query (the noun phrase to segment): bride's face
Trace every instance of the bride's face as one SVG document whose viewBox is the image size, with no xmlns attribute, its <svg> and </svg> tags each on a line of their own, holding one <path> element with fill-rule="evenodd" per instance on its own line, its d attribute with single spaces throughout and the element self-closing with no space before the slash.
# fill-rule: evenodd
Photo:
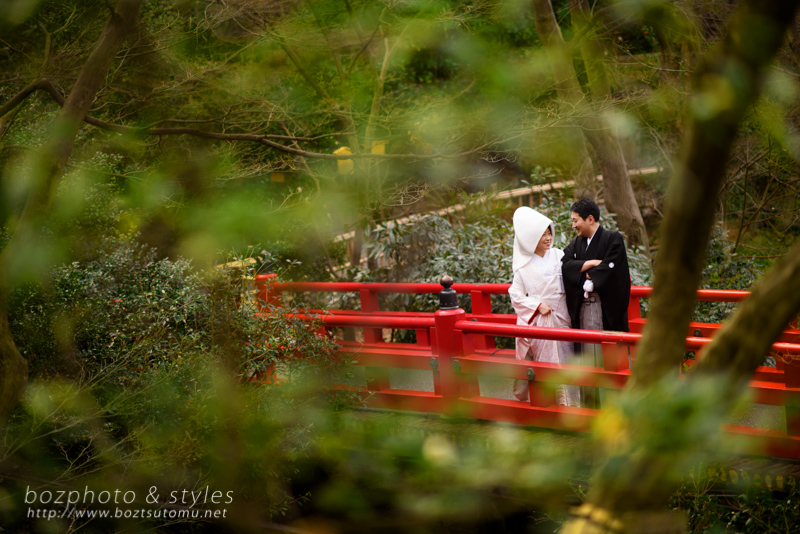
<svg viewBox="0 0 800 534">
<path fill-rule="evenodd" d="M 541 251 L 543 252 L 551 248 L 552 244 L 553 238 L 550 228 L 548 227 L 545 231 L 540 240 L 537 246 L 537 251 Z"/>
</svg>

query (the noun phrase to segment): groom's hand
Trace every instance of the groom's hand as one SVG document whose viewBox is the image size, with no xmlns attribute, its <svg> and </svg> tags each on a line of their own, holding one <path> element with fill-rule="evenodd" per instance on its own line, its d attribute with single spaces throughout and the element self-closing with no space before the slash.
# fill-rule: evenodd
<svg viewBox="0 0 800 534">
<path fill-rule="evenodd" d="M 597 259 L 593 259 L 595 260 L 589 260 L 585 261 L 581 268 L 581 273 L 588 271 L 588 270 L 601 264 L 603 260 Z M 587 273 L 587 278 L 591 279 L 591 278 Z"/>
</svg>

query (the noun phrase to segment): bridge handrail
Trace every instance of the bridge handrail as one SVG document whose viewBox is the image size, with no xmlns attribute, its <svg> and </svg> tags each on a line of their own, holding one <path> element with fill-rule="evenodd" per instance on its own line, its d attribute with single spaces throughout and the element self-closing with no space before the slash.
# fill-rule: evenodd
<svg viewBox="0 0 800 534">
<path fill-rule="evenodd" d="M 270 289 L 277 292 L 324 292 L 339 293 L 367 291 L 377 293 L 432 294 L 441 292 L 441 285 L 437 283 L 347 282 L 310 282 L 270 281 L 275 276 L 268 274 L 256 275 L 256 283 L 263 283 L 270 282 Z M 696 295 L 698 301 L 742 302 L 751 292 L 741 290 L 698 289 Z M 456 283 L 451 286 L 458 294 L 467 294 L 473 291 L 478 291 L 485 294 L 506 295 L 511 284 L 507 283 Z M 653 288 L 648 286 L 631 286 L 631 298 L 651 298 Z"/>
<path fill-rule="evenodd" d="M 455 323 L 454 327 L 468 334 L 490 335 L 506 337 L 531 338 L 594 344 L 605 343 L 614 343 L 632 347 L 637 345 L 643 334 L 611 331 L 597 331 L 563 328 L 508 325 L 476 321 L 460 321 Z M 800 355 L 800 344 L 778 342 L 770 346 L 774 352 Z M 713 341 L 709 337 L 685 337 L 687 350 L 694 350 L 701 349 Z"/>
<path fill-rule="evenodd" d="M 281 292 L 330 292 L 335 293 L 367 291 L 382 293 L 427 294 L 438 294 L 443 287 L 437 283 L 386 283 L 380 282 L 376 283 L 362 282 L 271 282 L 271 289 Z M 458 293 L 465 293 L 475 290 L 490 294 L 507 294 L 510 284 L 481 284 L 457 283 L 451 287 Z M 268 280 L 264 275 L 257 275 L 257 281 Z"/>
<path fill-rule="evenodd" d="M 643 334 L 611 331 L 597 331 L 563 328 L 509 325 L 478 321 L 457 321 L 453 327 L 467 334 L 522 338 L 531 338 L 594 344 L 605 343 L 615 343 L 632 347 L 637 345 Z M 433 313 L 419 313 L 424 317 L 402 317 L 327 314 L 314 317 L 327 326 L 405 329 L 435 328 L 435 318 Z M 777 342 L 770 346 L 773 352 L 789 355 L 800 355 L 800 344 Z M 688 336 L 685 345 L 686 350 L 696 350 L 701 349 L 711 342 L 709 338 Z"/>
<path fill-rule="evenodd" d="M 435 327 L 435 323 L 434 314 L 430 312 L 429 317 L 403 317 L 381 316 L 339 315 L 337 314 L 321 315 L 314 317 L 327 326 L 357 327 L 378 328 L 409 329 L 431 328 Z"/>
<path fill-rule="evenodd" d="M 706 289 L 698 289 L 696 292 L 696 300 L 701 301 L 736 302 L 742 302 L 750 295 L 750 291 L 742 290 Z M 632 286 L 631 291 L 631 298 L 652 298 L 653 288 L 649 286 Z"/>
</svg>

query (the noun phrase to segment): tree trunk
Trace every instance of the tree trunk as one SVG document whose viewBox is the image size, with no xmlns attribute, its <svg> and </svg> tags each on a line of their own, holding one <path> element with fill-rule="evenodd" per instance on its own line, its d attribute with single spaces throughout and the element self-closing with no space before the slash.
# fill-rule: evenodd
<svg viewBox="0 0 800 534">
<path fill-rule="evenodd" d="M 359 269 L 361 261 L 364 241 L 364 233 L 361 220 L 355 224 L 352 245 L 349 256 L 349 260 L 352 268 Z"/>
<path fill-rule="evenodd" d="M 573 107 L 581 106 L 585 98 L 581 89 L 570 57 L 566 49 L 560 29 L 557 23 L 550 0 L 532 0 L 536 28 L 550 61 L 559 98 L 563 103 Z M 574 178 L 577 197 L 597 198 L 597 186 L 592 162 L 584 142 L 575 148 L 575 163 L 569 171 Z"/>
<path fill-rule="evenodd" d="M 684 344 L 684 336 L 695 306 L 694 299 L 705 261 L 705 247 L 713 225 L 718 196 L 734 139 L 744 114 L 757 97 L 766 67 L 774 58 L 798 0 L 760 5 L 754 1 L 745 3 L 731 23 L 731 28 L 721 47 L 704 60 L 695 76 L 694 101 L 690 130 L 686 137 L 681 162 L 676 168 L 668 193 L 662 226 L 661 249 L 655 267 L 655 280 L 648 326 L 644 333 L 640 350 L 644 359 L 633 377 L 638 383 L 645 385 L 657 379 L 680 362 Z M 716 91 L 725 91 L 730 103 L 726 108 L 718 105 L 722 98 Z M 766 29 L 756 23 L 765 16 L 773 27 Z M 709 78 L 719 79 L 712 89 L 702 83 Z M 731 61 L 738 65 L 737 71 L 730 71 Z M 749 16 L 753 17 L 756 22 L 741 20 Z M 728 91 L 727 87 L 736 87 L 739 91 Z"/>
<path fill-rule="evenodd" d="M 610 100 L 611 96 L 610 84 L 604 62 L 604 50 L 596 35 L 591 17 L 589 5 L 587 0 L 570 0 L 570 12 L 575 33 L 578 37 L 581 56 L 584 62 L 592 98 L 595 103 L 602 103 Z"/>
<path fill-rule="evenodd" d="M 15 227 L 11 240 L 0 255 L 0 372 L 0 422 L 11 411 L 18 400 L 27 379 L 27 365 L 17 349 L 10 331 L 7 312 L 10 292 L 17 272 L 25 268 L 19 265 L 18 260 L 31 242 L 36 242 L 42 227 L 42 223 L 55 195 L 63 170 L 70 155 L 79 129 L 119 48 L 134 25 L 142 0 L 120 0 L 112 8 L 109 18 L 97 43 L 83 67 L 66 101 L 53 126 L 50 134 L 31 173 L 33 184 L 21 216 Z"/>
<path fill-rule="evenodd" d="M 593 119 L 585 130 L 586 137 L 594 148 L 602 175 L 607 209 L 616 214 L 619 227 L 627 236 L 630 244 L 639 246 L 645 254 L 649 256 L 649 238 L 635 197 L 623 152 L 618 139 L 612 130 L 599 119 Z M 587 0 L 570 0 L 570 8 L 574 29 L 581 37 L 579 42 L 581 55 L 585 65 L 591 93 L 591 99 L 596 111 L 602 105 L 610 105 L 613 101 L 605 61 L 604 50 L 596 36 Z"/>
<path fill-rule="evenodd" d="M 10 331 L 7 306 L 8 301 L 4 299 L 0 306 L 0 428 L 21 396 L 27 381 L 27 363 L 17 349 Z"/>
<path fill-rule="evenodd" d="M 588 110 L 589 118 L 580 120 L 586 138 L 595 150 L 598 165 L 603 176 L 603 184 L 607 206 L 610 211 L 617 214 L 619 227 L 628 237 L 629 243 L 640 247 L 649 256 L 649 242 L 644 224 L 631 184 L 623 152 L 613 131 L 596 116 L 599 106 L 610 104 L 612 98 L 602 50 L 589 21 L 589 8 L 586 0 L 570 0 L 575 31 L 580 37 L 580 49 L 586 68 L 594 110 Z M 533 0 L 536 28 L 550 58 L 560 99 L 578 110 L 588 108 L 570 57 L 558 26 L 550 0 Z M 584 194 L 579 187 L 576 192 L 580 196 L 596 196 Z"/>
<path fill-rule="evenodd" d="M 758 96 L 763 76 L 778 50 L 800 0 L 769 2 L 748 1 L 741 5 L 721 46 L 708 56 L 696 74 L 691 132 L 686 138 L 683 155 L 670 184 L 662 230 L 661 249 L 656 264 L 654 286 L 648 323 L 640 344 L 633 376 L 617 406 L 612 406 L 605 415 L 604 439 L 606 459 L 596 474 L 584 516 L 599 513 L 623 522 L 627 511 L 662 511 L 677 479 L 688 466 L 697 461 L 693 447 L 704 446 L 717 435 L 722 416 L 730 412 L 734 402 L 755 367 L 800 304 L 800 245 L 792 252 L 780 266 L 754 288 L 753 293 L 709 346 L 696 371 L 684 382 L 675 379 L 684 351 L 685 335 L 693 310 L 720 187 L 734 138 L 745 113 Z M 589 519 L 577 518 L 565 525 L 563 532 L 584 534 L 605 531 Z M 723 107 L 715 90 L 725 91 L 728 105 Z M 706 81 L 711 78 L 717 80 L 712 88 Z"/>
<path fill-rule="evenodd" d="M 584 132 L 595 151 L 602 176 L 605 195 L 606 206 L 610 212 L 615 213 L 618 226 L 627 235 L 629 244 L 640 247 L 641 251 L 649 257 L 649 240 L 642 216 L 637 203 L 622 150 L 617 138 L 611 130 L 599 124 L 597 128 L 587 128 Z"/>
<path fill-rule="evenodd" d="M 22 219 L 33 217 L 37 218 L 44 214 L 50 206 L 66 163 L 70 155 L 79 129 L 94 100 L 100 85 L 104 80 L 113 59 L 128 33 L 133 28 L 142 0 L 119 0 L 113 8 L 98 42 L 83 67 L 61 111 L 52 128 L 52 132 L 34 171 L 36 186 L 26 204 Z"/>
<path fill-rule="evenodd" d="M 679 55 L 675 48 L 675 45 L 667 34 L 668 30 L 659 24 L 654 25 L 654 34 L 657 41 L 660 53 L 660 63 L 661 69 L 660 78 L 665 81 L 676 78 L 680 67 L 679 60 Z"/>
</svg>

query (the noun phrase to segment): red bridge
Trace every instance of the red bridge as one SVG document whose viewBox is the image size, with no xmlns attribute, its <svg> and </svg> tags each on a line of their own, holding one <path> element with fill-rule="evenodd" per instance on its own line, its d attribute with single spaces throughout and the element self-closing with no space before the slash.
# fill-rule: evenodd
<svg viewBox="0 0 800 534">
<path fill-rule="evenodd" d="M 624 388 L 631 375 L 631 363 L 636 361 L 636 348 L 647 320 L 641 317 L 639 300 L 649 298 L 653 288 L 633 286 L 629 308 L 630 333 L 516 326 L 516 315 L 492 313 L 491 295 L 508 295 L 509 284 L 453 284 L 450 290 L 470 297 L 472 314 L 460 309 L 441 309 L 432 314 L 379 310 L 379 295 L 388 293 L 434 294 L 443 292 L 443 285 L 430 283 L 314 283 L 276 282 L 273 275 L 259 275 L 256 280 L 259 300 L 268 304 L 280 304 L 279 295 L 284 292 L 357 293 L 360 299 L 360 310 L 329 310 L 319 317 L 327 330 L 339 327 L 356 329 L 362 331 L 363 341 L 337 340 L 342 352 L 355 354 L 356 364 L 365 368 L 366 386 L 361 388 L 370 407 L 464 416 L 560 430 L 587 432 L 601 410 L 556 405 L 553 392 L 556 385 L 569 384 L 616 390 Z M 726 424 L 722 430 L 738 437 L 734 445 L 739 451 L 800 460 L 800 331 L 795 326 L 786 330 L 771 349 L 777 366 L 759 366 L 748 385 L 752 403 L 776 406 L 785 413 L 786 429 Z M 522 337 L 602 344 L 603 367 L 568 365 L 516 360 L 513 349 L 496 349 L 495 337 Z M 529 380 L 531 400 L 526 402 L 482 395 L 478 380 L 479 376 Z M 433 391 L 392 388 L 389 369 L 426 371 L 432 374 Z M 702 357 L 702 350 L 721 325 L 710 323 L 691 323 L 686 338 L 686 350 L 695 352 L 695 361 Z M 745 291 L 719 290 L 697 290 L 697 301 L 740 302 L 750 294 Z M 392 330 L 414 330 L 417 343 L 387 342 L 385 334 Z M 676 375 L 687 371 L 676 369 Z"/>
</svg>

